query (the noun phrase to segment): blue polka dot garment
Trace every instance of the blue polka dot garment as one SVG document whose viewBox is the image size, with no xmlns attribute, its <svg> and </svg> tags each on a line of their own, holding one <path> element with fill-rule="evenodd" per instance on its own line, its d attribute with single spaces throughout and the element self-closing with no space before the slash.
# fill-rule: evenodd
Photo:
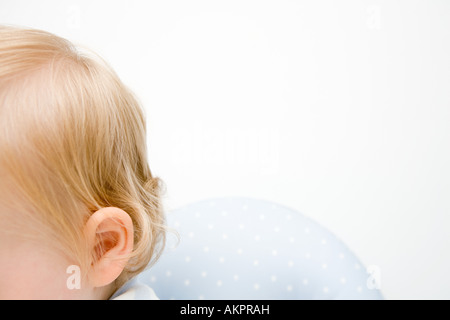
<svg viewBox="0 0 450 320">
<path fill-rule="evenodd" d="M 346 245 L 330 232 L 315 222 L 296 211 L 281 205 L 264 200 L 239 197 L 225 197 L 200 201 L 169 212 L 167 216 L 169 226 L 179 232 L 180 240 L 178 244 L 175 236 L 169 232 L 166 248 L 160 259 L 153 267 L 139 275 L 140 281 L 150 285 L 160 299 L 345 299 L 382 299 L 382 295 L 377 286 L 371 285 L 371 275 Z"/>
</svg>

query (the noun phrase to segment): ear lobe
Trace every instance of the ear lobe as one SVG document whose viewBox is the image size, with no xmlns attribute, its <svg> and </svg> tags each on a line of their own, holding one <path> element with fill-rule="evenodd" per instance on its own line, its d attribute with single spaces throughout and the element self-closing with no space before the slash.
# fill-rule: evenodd
<svg viewBox="0 0 450 320">
<path fill-rule="evenodd" d="M 133 224 L 129 215 L 124 211 L 118 208 L 112 207 L 106 207 L 97 211 L 91 216 L 86 224 L 85 229 L 90 247 L 92 251 L 92 257 L 91 268 L 89 272 L 89 277 L 93 286 L 98 287 L 107 285 L 115 280 L 123 270 L 133 249 Z"/>
</svg>

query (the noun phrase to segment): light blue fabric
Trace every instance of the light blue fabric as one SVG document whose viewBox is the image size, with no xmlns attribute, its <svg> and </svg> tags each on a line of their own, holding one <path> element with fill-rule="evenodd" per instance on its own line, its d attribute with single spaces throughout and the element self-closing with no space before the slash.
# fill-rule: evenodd
<svg viewBox="0 0 450 320">
<path fill-rule="evenodd" d="M 369 276 L 365 267 L 347 247 L 330 232 L 315 222 L 296 211 L 276 203 L 263 200 L 239 197 L 223 197 L 196 202 L 168 213 L 168 224 L 180 233 L 180 241 L 177 247 L 175 237 L 169 234 L 167 246 L 159 261 L 150 269 L 138 276 L 141 281 L 151 286 L 160 299 L 342 299 L 383 299 L 379 289 L 370 289 L 367 283 Z"/>
<path fill-rule="evenodd" d="M 108 300 L 159 300 L 152 288 L 145 284 L 140 282 L 137 278 L 133 278 L 127 282 L 114 293 Z"/>
</svg>

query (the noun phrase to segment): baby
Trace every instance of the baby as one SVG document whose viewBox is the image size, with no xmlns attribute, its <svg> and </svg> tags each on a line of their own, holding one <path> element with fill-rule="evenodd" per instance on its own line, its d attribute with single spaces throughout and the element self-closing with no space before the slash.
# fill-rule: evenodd
<svg viewBox="0 0 450 320">
<path fill-rule="evenodd" d="M 134 277 L 156 261 L 164 248 L 166 227 L 161 198 L 163 181 L 152 175 L 147 159 L 145 115 L 135 96 L 120 80 L 113 70 L 97 55 L 78 49 L 68 41 L 45 31 L 5 26 L 0 26 L 0 299 L 115 299 L 139 298 L 158 299 L 152 289 L 136 282 Z"/>
</svg>

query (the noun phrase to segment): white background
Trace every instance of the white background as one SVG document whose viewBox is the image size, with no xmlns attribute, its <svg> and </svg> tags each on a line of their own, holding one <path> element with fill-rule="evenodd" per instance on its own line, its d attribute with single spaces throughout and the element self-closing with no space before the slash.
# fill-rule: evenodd
<svg viewBox="0 0 450 320">
<path fill-rule="evenodd" d="M 380 266 L 382 291 L 387 299 L 450 299 L 450 216 L 450 151 L 450 2 L 446 1 L 175 1 L 32 1 L 2 0 L 0 5 L 0 22 L 44 29 L 96 50 L 112 65 L 122 79 L 140 98 L 147 112 L 150 167 L 167 184 L 166 205 L 169 209 L 210 197 L 237 195 L 271 200 L 296 209 L 327 227 L 346 243 L 366 265 Z"/>
</svg>

